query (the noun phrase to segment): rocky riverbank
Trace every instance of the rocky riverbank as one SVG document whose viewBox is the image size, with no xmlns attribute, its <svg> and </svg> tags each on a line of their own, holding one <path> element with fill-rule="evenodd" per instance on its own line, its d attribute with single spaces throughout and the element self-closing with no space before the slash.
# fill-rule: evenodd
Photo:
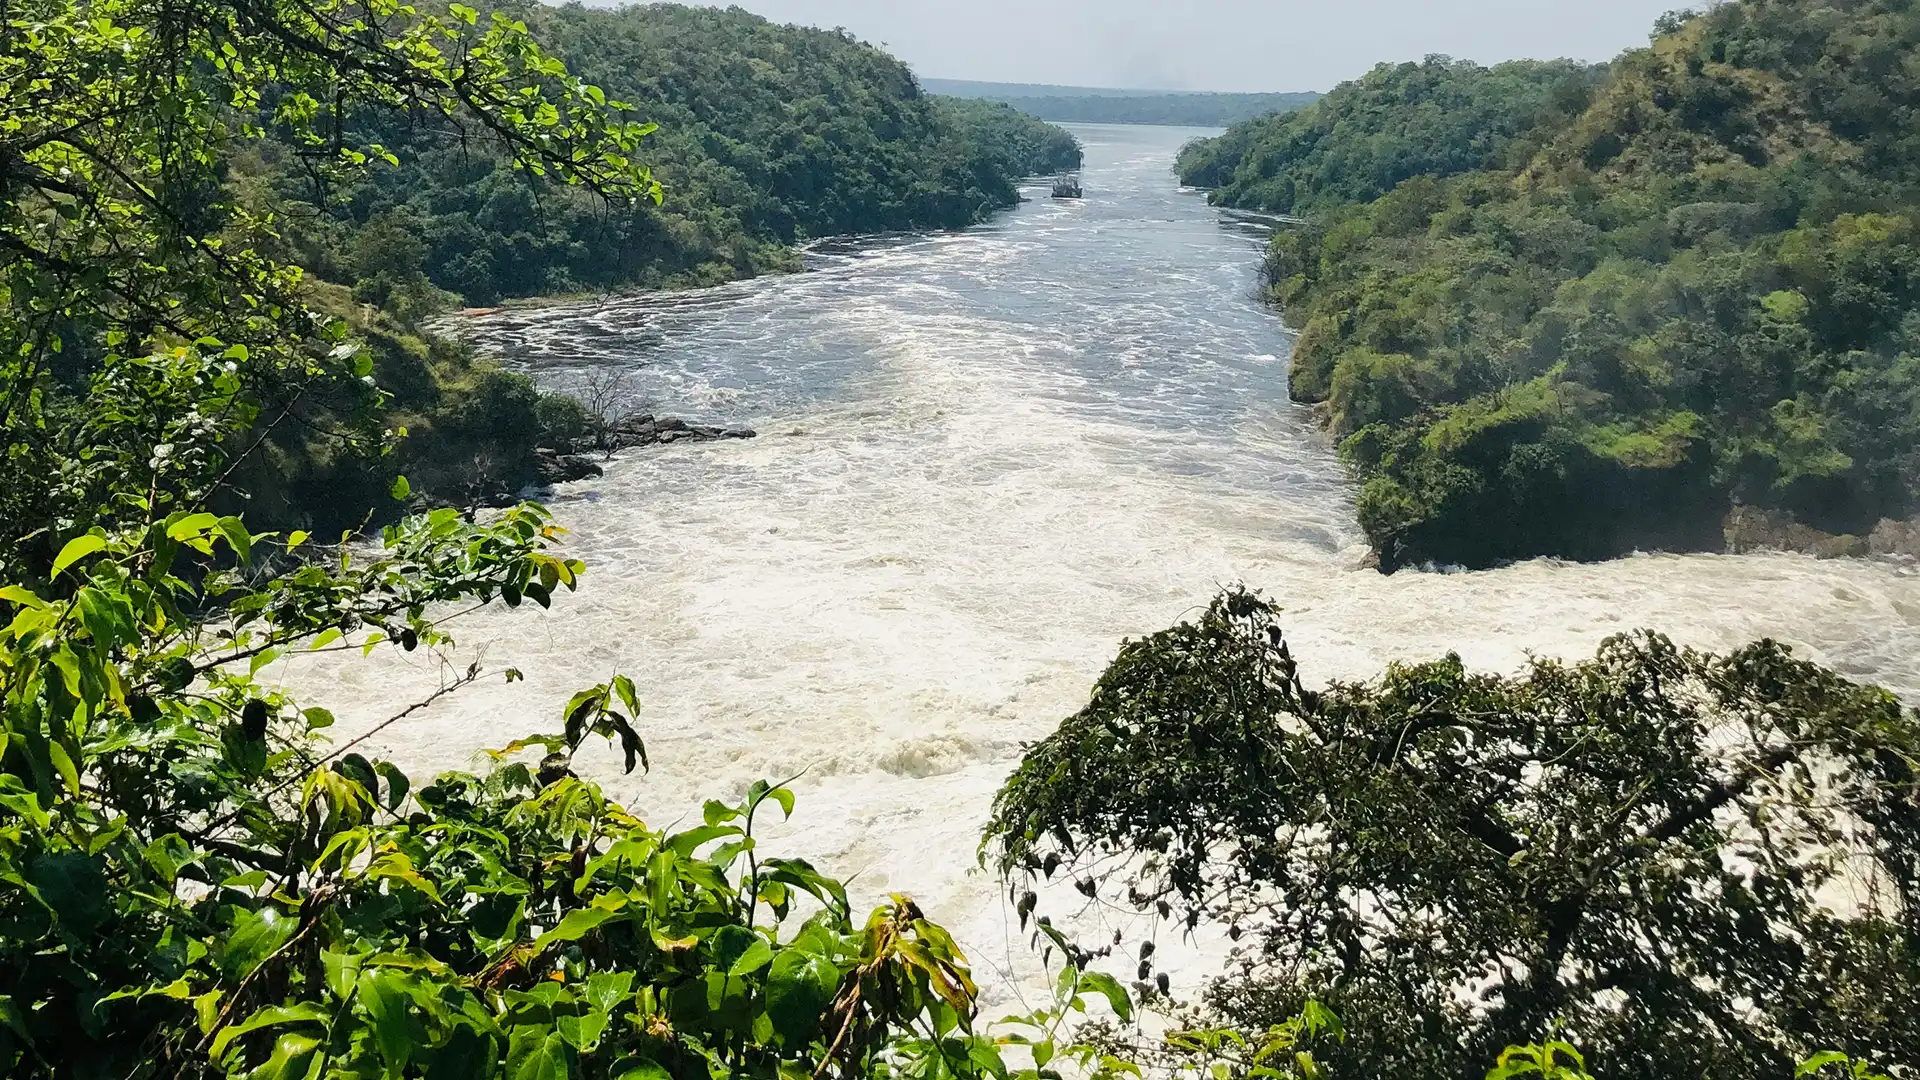
<svg viewBox="0 0 1920 1080">
<path fill-rule="evenodd" d="M 1798 522 L 1785 513 L 1737 505 L 1728 515 L 1724 529 L 1727 553 L 1737 554 L 1761 551 L 1789 551 L 1811 554 L 1821 558 L 1836 558 L 1875 555 L 1902 555 L 1920 557 L 1920 519 L 1900 521 L 1884 519 L 1865 535 L 1827 533 Z"/>
</svg>

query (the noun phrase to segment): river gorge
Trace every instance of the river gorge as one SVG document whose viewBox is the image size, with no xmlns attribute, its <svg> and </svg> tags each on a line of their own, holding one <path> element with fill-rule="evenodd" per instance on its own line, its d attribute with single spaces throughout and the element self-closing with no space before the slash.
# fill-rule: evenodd
<svg viewBox="0 0 1920 1080">
<path fill-rule="evenodd" d="M 798 812 L 773 845 L 848 876 L 862 901 L 908 891 L 970 947 L 983 982 L 1012 988 L 1028 964 L 997 882 L 974 866 L 978 833 L 993 794 L 1022 749 L 1078 707 L 1120 641 L 1179 621 L 1226 583 L 1241 580 L 1279 600 L 1309 680 L 1365 678 L 1392 660 L 1459 651 L 1471 664 L 1512 671 L 1529 655 L 1587 655 L 1605 635 L 1644 625 L 1711 649 L 1771 635 L 1846 673 L 1911 695 L 1920 690 L 1920 572 L 1910 560 L 1648 554 L 1595 565 L 1539 560 L 1488 572 L 1374 572 L 1353 519 L 1352 490 L 1311 411 L 1286 399 L 1287 331 L 1256 294 L 1263 233 L 1176 186 L 1169 165 L 1189 130 L 1098 126 L 1075 129 L 1086 146 L 1085 200 L 1033 200 L 967 232 L 816 247 L 807 272 L 708 290 L 509 310 L 466 327 L 480 345 L 553 386 L 576 385 L 594 367 L 625 370 L 656 411 L 760 431 L 753 441 L 671 446 L 619 457 L 602 478 L 562 487 L 550 502 L 588 576 L 550 612 L 488 610 L 456 624 L 458 659 L 523 669 L 526 681 L 473 686 L 381 733 L 374 749 L 415 769 L 471 768 L 477 750 L 555 726 L 568 694 L 620 670 L 641 686 L 652 773 L 621 776 L 615 751 L 591 747 L 586 768 L 656 826 L 697 815 L 700 799 L 739 796 L 753 780 L 797 775 Z M 371 659 L 287 667 L 282 677 L 340 714 L 343 733 L 363 729 L 432 691 L 444 674 L 429 657 L 382 650 Z M 1198 961 L 1176 972 L 1188 984 L 1205 969 Z"/>
</svg>

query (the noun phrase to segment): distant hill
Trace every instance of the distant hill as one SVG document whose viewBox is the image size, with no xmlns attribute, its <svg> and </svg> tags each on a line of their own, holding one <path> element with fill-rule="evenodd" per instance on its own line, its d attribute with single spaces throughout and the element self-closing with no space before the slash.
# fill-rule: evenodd
<svg viewBox="0 0 1920 1080">
<path fill-rule="evenodd" d="M 1226 93 L 1097 88 L 1041 84 L 998 83 L 929 78 L 920 80 L 924 89 L 933 94 L 1002 101 L 1023 112 L 1054 122 L 1158 124 L 1185 126 L 1226 126 L 1269 114 L 1297 110 L 1319 99 L 1318 92 L 1270 93 Z"/>
</svg>

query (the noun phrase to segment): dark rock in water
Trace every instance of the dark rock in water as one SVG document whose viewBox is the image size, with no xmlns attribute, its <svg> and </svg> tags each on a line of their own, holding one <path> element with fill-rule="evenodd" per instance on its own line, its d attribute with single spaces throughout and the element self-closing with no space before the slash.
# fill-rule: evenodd
<svg viewBox="0 0 1920 1080">
<path fill-rule="evenodd" d="M 1785 512 L 1738 505 L 1729 513 L 1725 523 L 1726 550 L 1732 554 L 1769 550 L 1800 552 L 1824 558 L 1882 555 L 1920 556 L 1920 519 L 1908 520 L 1882 519 L 1866 536 L 1827 533 L 1800 522 Z"/>
<path fill-rule="evenodd" d="M 728 429 L 716 426 L 692 424 L 677 417 L 638 416 L 625 419 L 613 425 L 606 439 L 607 449 L 620 450 L 653 445 L 664 445 L 678 442 L 752 438 L 757 434 L 750 429 Z"/>
<path fill-rule="evenodd" d="M 582 456 L 561 453 L 543 448 L 535 451 L 535 471 L 541 483 L 547 485 L 576 481 L 603 475 L 603 470 L 600 465 Z"/>
</svg>

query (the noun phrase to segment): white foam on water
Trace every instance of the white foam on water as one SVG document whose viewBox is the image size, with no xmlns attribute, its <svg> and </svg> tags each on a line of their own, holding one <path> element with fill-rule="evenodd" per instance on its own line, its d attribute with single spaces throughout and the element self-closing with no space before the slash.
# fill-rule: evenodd
<svg viewBox="0 0 1920 1080">
<path fill-rule="evenodd" d="M 1651 625 L 1688 644 L 1723 649 L 1769 635 L 1845 672 L 1911 693 L 1920 687 L 1920 573 L 1905 561 L 1646 555 L 1586 566 L 1542 559 L 1490 572 L 1380 574 L 1364 569 L 1347 486 L 1309 414 L 1284 400 L 1285 331 L 1250 298 L 1258 244 L 1164 175 L 1178 133 L 1090 128 L 1087 205 L 1033 204 L 988 229 L 815 254 L 815 272 L 712 292 L 513 313 L 475 328 L 483 343 L 559 382 L 593 365 L 626 366 L 657 400 L 695 418 L 757 424 L 758 440 L 670 447 L 620 458 L 602 479 L 565 487 L 550 503 L 591 571 L 552 611 L 491 609 L 459 623 L 460 656 L 524 670 L 526 682 L 466 689 L 381 734 L 372 748 L 418 771 L 474 767 L 477 749 L 555 726 L 567 695 L 618 670 L 641 686 L 651 774 L 624 777 L 612 750 L 583 752 L 583 767 L 655 825 L 696 813 L 703 798 L 738 798 L 753 780 L 800 774 L 798 816 L 770 844 L 850 877 L 864 902 L 906 890 L 969 944 L 995 999 L 1017 994 L 1034 970 L 997 882 L 973 865 L 992 796 L 1022 750 L 1078 707 L 1122 638 L 1156 631 L 1199 609 L 1221 584 L 1243 580 L 1284 604 L 1289 635 L 1311 678 L 1367 678 L 1388 662 L 1457 651 L 1474 666 L 1513 671 L 1531 654 L 1580 657 L 1613 632 Z M 432 690 L 442 674 L 425 655 L 383 650 L 368 660 L 284 663 L 279 676 L 340 715 L 343 734 L 363 730 Z M 1162 961 L 1189 988 L 1218 960 L 1218 941 L 1182 952 L 1163 944 Z"/>
</svg>

